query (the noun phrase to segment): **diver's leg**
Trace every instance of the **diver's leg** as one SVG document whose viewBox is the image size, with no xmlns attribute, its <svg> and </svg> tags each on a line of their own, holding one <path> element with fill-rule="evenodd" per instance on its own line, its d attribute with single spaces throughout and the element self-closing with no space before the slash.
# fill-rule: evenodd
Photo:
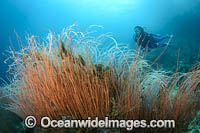
<svg viewBox="0 0 200 133">
<path fill-rule="evenodd" d="M 155 37 L 154 38 L 157 43 L 162 41 L 166 39 L 169 39 L 171 37 L 169 35 L 165 35 L 167 36 Z"/>
<path fill-rule="evenodd" d="M 168 45 L 169 44 L 163 43 L 165 44 L 158 44 L 158 47 L 164 47 Z"/>
<path fill-rule="evenodd" d="M 153 49 L 167 46 L 169 44 L 165 43 L 160 43 L 162 44 L 156 43 L 151 43 L 149 46 L 149 48 Z"/>
<path fill-rule="evenodd" d="M 150 43 L 149 46 L 149 48 L 153 49 L 158 47 L 157 43 Z"/>
</svg>

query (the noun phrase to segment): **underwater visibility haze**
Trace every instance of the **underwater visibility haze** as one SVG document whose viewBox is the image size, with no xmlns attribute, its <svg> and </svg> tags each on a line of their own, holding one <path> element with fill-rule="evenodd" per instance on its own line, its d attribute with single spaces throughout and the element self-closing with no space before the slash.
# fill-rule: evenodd
<svg viewBox="0 0 200 133">
<path fill-rule="evenodd" d="M 200 132 L 200 94 L 200 0 L 82 0 L 1 0 L 0 5 L 0 122 L 5 121 L 9 126 L 0 125 L 0 132 L 23 132 L 27 131 L 32 132 L 45 132 L 39 126 L 33 129 L 28 129 L 23 125 L 23 121 L 27 115 L 34 115 L 38 120 L 43 116 L 48 116 L 53 119 L 87 119 L 89 115 L 91 118 L 98 117 L 102 119 L 107 116 L 112 119 L 144 119 L 148 121 L 155 119 L 171 119 L 176 121 L 176 128 L 172 129 L 135 129 L 139 132 Z M 99 129 L 71 129 L 67 130 L 58 130 L 58 132 L 104 132 L 107 130 Z M 128 132 L 124 129 L 106 129 L 110 132 Z M 54 132 L 58 129 L 48 129 Z"/>
</svg>

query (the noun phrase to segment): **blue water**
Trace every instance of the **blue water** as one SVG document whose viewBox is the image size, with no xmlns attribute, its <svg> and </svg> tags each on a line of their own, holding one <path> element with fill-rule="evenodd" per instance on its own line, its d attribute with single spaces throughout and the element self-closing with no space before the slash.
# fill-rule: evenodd
<svg viewBox="0 0 200 133">
<path fill-rule="evenodd" d="M 48 31 L 44 29 L 51 29 L 58 33 L 65 27 L 72 24 L 76 21 L 77 24 L 81 26 L 86 26 L 91 24 L 95 24 L 104 26 L 104 32 L 113 32 L 114 36 L 118 42 L 121 42 L 130 44 L 130 48 L 134 48 L 135 44 L 133 40 L 134 31 L 133 33 L 134 26 L 139 25 L 146 27 L 150 32 L 161 34 L 173 34 L 182 38 L 189 37 L 196 41 L 198 46 L 200 32 L 200 0 L 1 0 L 0 3 L 0 77 L 6 80 L 6 75 L 7 65 L 3 63 L 5 57 L 1 53 L 8 49 L 12 42 L 15 49 L 19 48 L 16 40 L 14 30 L 23 38 L 27 33 L 31 33 L 35 35 L 44 36 L 46 35 Z M 0 85 L 4 82 L 0 81 Z"/>
</svg>

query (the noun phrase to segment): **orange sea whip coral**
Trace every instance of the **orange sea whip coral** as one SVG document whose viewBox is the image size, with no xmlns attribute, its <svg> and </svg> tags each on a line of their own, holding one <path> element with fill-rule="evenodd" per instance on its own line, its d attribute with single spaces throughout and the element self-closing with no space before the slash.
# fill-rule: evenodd
<svg viewBox="0 0 200 133">
<path fill-rule="evenodd" d="M 177 76 L 167 76 L 166 72 L 152 69 L 150 64 L 139 56 L 139 51 L 132 51 L 125 45 L 118 44 L 114 38 L 109 34 L 105 34 L 97 36 L 90 36 L 94 31 L 81 31 L 75 24 L 65 29 L 62 34 L 57 36 L 52 33 L 47 36 L 48 40 L 42 44 L 38 43 L 34 36 L 28 37 L 28 45 L 19 52 L 10 51 L 11 55 L 9 58 L 15 60 L 9 67 L 15 70 L 13 86 L 11 88 L 13 101 L 10 107 L 23 118 L 28 115 L 34 115 L 38 120 L 44 116 L 48 116 L 54 119 L 87 119 L 87 117 L 98 117 L 102 119 L 106 116 L 115 119 L 144 119 L 148 120 L 157 119 L 176 119 L 178 128 L 188 124 L 187 120 L 193 119 L 196 113 L 199 109 L 198 102 L 199 72 L 199 66 L 191 72 Z M 109 39 L 113 42 L 104 50 L 99 50 L 98 46 L 106 43 L 104 39 Z M 146 129 L 141 132 L 160 132 L 160 129 L 150 130 Z M 89 28 L 95 27 L 91 25 Z M 192 111 L 192 117 L 190 117 Z M 169 131 L 175 131 L 173 129 Z"/>
</svg>

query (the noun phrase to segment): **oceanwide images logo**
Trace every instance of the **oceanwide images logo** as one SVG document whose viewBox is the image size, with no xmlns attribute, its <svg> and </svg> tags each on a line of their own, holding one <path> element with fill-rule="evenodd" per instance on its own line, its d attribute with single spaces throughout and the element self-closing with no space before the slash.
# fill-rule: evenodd
<svg viewBox="0 0 200 133">
<path fill-rule="evenodd" d="M 132 129 L 137 128 L 175 128 L 175 121 L 173 120 L 151 120 L 149 125 L 148 125 L 146 120 L 111 120 L 107 117 L 106 116 L 104 120 L 99 120 L 97 116 L 95 119 L 91 119 L 91 117 L 87 117 L 89 118 L 85 120 L 52 120 L 48 117 L 44 117 L 40 119 L 40 124 L 42 128 L 125 128 L 130 131 L 130 130 L 134 130 Z M 34 128 L 36 125 L 36 118 L 33 116 L 28 116 L 25 120 L 25 125 L 29 128 Z"/>
<path fill-rule="evenodd" d="M 130 120 L 109 120 L 108 117 L 105 117 L 105 120 L 99 120 L 97 116 L 93 121 L 89 116 L 87 120 L 56 120 L 52 120 L 48 117 L 43 117 L 41 120 L 41 126 L 44 128 L 48 128 L 50 127 L 55 128 L 59 127 L 57 128 L 126 128 L 128 130 L 132 130 L 134 126 L 135 127 L 137 128 L 141 127 L 145 127 L 146 125 L 146 121 L 144 120 L 141 121 L 137 120 L 136 121 Z"/>
</svg>

